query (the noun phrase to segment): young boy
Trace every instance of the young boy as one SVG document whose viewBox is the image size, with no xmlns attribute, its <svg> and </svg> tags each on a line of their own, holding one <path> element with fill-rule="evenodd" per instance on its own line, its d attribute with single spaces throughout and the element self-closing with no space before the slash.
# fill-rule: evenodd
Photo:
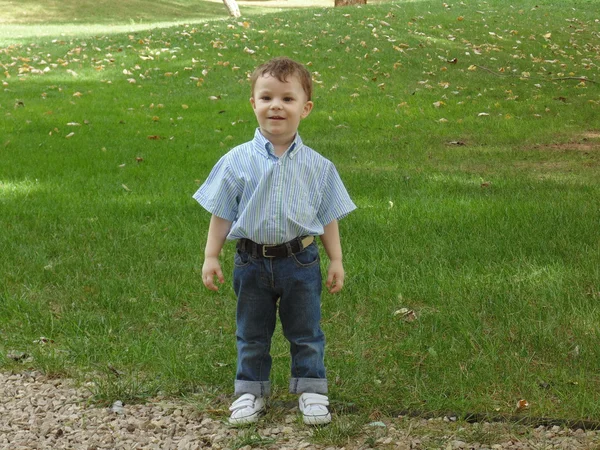
<svg viewBox="0 0 600 450">
<path fill-rule="evenodd" d="M 271 340 L 276 323 L 277 301 L 284 335 L 290 343 L 291 363 L 290 392 L 300 394 L 299 407 L 306 424 L 318 425 L 330 422 L 324 361 L 324 335 L 320 327 L 320 299 L 322 287 L 319 254 L 315 239 L 318 234 L 330 260 L 326 284 L 330 293 L 338 292 L 343 288 L 344 278 L 338 220 L 356 208 L 349 196 L 333 164 L 310 148 L 304 145 L 297 132 L 300 121 L 308 116 L 313 107 L 311 75 L 304 66 L 288 58 L 283 57 L 273 59 L 257 68 L 251 76 L 252 94 L 250 101 L 259 124 L 253 140 L 234 148 L 220 159 L 194 197 L 211 214 L 202 272 L 203 282 L 209 290 L 219 290 L 213 278 L 225 283 L 218 257 L 226 239 L 237 240 L 237 250 L 234 260 L 233 285 L 237 296 L 236 331 L 238 358 L 234 392 L 238 398 L 231 406 L 230 424 L 237 425 L 256 422 L 265 409 L 265 398 L 270 394 Z"/>
</svg>

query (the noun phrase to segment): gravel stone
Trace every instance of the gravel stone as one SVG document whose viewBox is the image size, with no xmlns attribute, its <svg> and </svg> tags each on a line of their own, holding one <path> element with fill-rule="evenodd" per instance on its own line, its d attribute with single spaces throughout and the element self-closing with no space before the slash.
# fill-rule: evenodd
<svg viewBox="0 0 600 450">
<path fill-rule="evenodd" d="M 59 450 L 63 449 L 100 450 L 128 450 L 137 449 L 160 450 L 193 450 L 208 449 L 231 450 L 239 447 L 240 439 L 247 437 L 248 429 L 235 429 L 226 423 L 227 412 L 224 407 L 221 418 L 216 419 L 201 411 L 178 399 L 155 398 L 144 405 L 131 405 L 114 402 L 110 408 L 95 407 L 88 401 L 91 395 L 85 386 L 79 387 L 70 379 L 50 379 L 37 372 L 0 373 L 0 450 Z M 292 408 L 270 423 L 263 419 L 256 427 L 257 434 L 274 442 L 260 445 L 261 450 L 363 450 L 374 448 L 401 450 L 432 448 L 451 449 L 531 450 L 536 449 L 581 449 L 600 448 L 600 431 L 571 430 L 556 426 L 528 429 L 516 438 L 508 438 L 511 425 L 493 424 L 461 424 L 441 418 L 430 420 L 402 418 L 384 419 L 373 448 L 374 427 L 366 423 L 360 435 L 344 440 L 344 446 L 334 446 L 330 443 L 318 444 L 313 439 L 314 429 L 298 424 L 298 408 Z M 498 438 L 500 442 L 470 442 L 468 437 L 475 427 L 479 427 L 473 435 L 480 439 L 482 431 Z M 248 444 L 240 449 L 258 448 Z"/>
</svg>

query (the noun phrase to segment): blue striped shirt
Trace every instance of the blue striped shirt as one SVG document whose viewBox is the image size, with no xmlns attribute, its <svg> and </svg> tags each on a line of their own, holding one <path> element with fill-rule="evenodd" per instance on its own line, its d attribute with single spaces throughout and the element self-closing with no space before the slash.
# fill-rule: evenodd
<svg viewBox="0 0 600 450">
<path fill-rule="evenodd" d="M 232 149 L 219 160 L 204 183 L 193 196 L 210 213 L 233 223 L 227 239 L 246 238 L 261 244 L 280 244 L 304 235 L 323 235 L 324 226 L 337 219 L 341 219 L 356 208 L 349 196 L 333 163 L 303 144 L 298 133 L 289 149 L 280 157 L 275 156 L 272 144 L 257 129 L 253 140 Z"/>
</svg>

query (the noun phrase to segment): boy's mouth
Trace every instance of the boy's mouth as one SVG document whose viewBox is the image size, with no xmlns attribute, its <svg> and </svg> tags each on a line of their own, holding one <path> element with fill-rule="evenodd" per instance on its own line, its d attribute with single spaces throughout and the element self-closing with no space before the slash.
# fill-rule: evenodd
<svg viewBox="0 0 600 450">
<path fill-rule="evenodd" d="M 269 118 L 269 119 L 274 120 L 286 120 L 283 117 L 279 116 L 272 116 L 270 117 Z"/>
</svg>

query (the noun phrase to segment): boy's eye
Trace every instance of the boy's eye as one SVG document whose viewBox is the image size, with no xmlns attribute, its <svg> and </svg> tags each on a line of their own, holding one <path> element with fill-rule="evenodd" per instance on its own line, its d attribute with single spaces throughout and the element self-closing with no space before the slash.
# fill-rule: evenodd
<svg viewBox="0 0 600 450">
<path fill-rule="evenodd" d="M 289 97 L 285 97 L 284 100 L 285 102 L 289 102 L 293 101 L 293 98 Z"/>
<path fill-rule="evenodd" d="M 261 100 L 263 100 L 267 101 L 271 99 L 269 96 L 263 96 L 262 95 Z"/>
</svg>

